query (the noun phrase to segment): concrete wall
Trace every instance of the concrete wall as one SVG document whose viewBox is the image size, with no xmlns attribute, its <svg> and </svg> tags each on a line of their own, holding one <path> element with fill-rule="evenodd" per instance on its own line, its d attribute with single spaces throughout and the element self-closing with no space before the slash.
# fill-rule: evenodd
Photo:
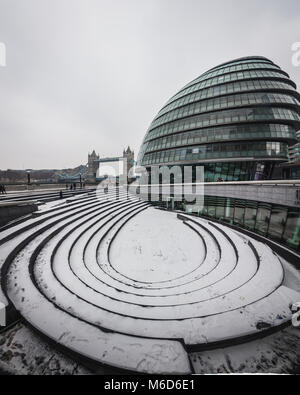
<svg viewBox="0 0 300 395">
<path fill-rule="evenodd" d="M 185 189 L 183 189 L 181 185 L 173 186 L 172 190 L 175 196 L 181 197 L 183 193 L 187 196 L 191 192 L 201 195 L 208 196 L 214 196 L 234 198 L 281 205 L 291 207 L 300 208 L 300 180 L 296 183 L 286 183 L 282 182 L 278 183 L 264 182 L 259 183 L 257 182 L 228 182 L 212 183 L 196 184 L 198 185 L 197 189 L 193 192 L 192 191 L 192 184 L 185 184 Z M 151 187 L 152 194 L 162 195 L 162 198 L 166 198 L 170 196 L 170 186 L 154 186 Z M 151 190 L 144 187 L 141 197 L 145 200 L 149 200 L 149 196 L 146 192 Z"/>
<path fill-rule="evenodd" d="M 35 204 L 32 203 L 28 204 L 1 204 L 0 209 L 0 226 L 3 226 L 9 222 L 25 215 L 27 215 L 37 210 L 38 208 L 39 207 Z"/>
<path fill-rule="evenodd" d="M 206 184 L 204 190 L 205 195 L 212 196 L 229 197 L 250 200 L 268 203 L 272 203 L 290 207 L 300 207 L 300 187 L 289 186 L 255 185 L 228 185 L 224 184 L 216 185 L 212 185 Z"/>
</svg>

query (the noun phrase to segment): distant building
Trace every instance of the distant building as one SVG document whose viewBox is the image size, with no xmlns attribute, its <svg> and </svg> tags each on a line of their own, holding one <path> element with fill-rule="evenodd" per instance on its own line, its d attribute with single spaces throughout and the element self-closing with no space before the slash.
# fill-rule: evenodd
<svg viewBox="0 0 300 395">
<path fill-rule="evenodd" d="M 104 179 L 104 177 L 97 178 L 97 174 L 101 163 L 109 163 L 123 161 L 123 169 L 122 182 L 129 183 L 134 179 L 131 169 L 135 166 L 134 154 L 134 150 L 133 152 L 128 145 L 128 149 L 123 151 L 123 156 L 119 157 L 106 158 L 102 158 L 93 151 L 92 154 L 88 154 L 88 170 L 87 181 L 90 183 L 95 183 Z M 119 181 L 119 175 L 116 180 Z"/>
<path fill-rule="evenodd" d="M 99 155 L 96 154 L 95 150 L 91 153 L 93 154 L 88 154 L 88 168 L 87 181 L 92 183 L 96 183 L 97 173 L 99 169 L 99 162 L 98 162 L 100 158 Z"/>
<path fill-rule="evenodd" d="M 127 176 L 127 182 L 129 182 L 130 183 L 133 179 L 134 178 L 131 170 L 134 166 L 135 162 L 134 157 L 134 151 L 131 151 L 130 147 L 128 146 L 127 150 L 124 150 L 123 153 L 123 174 L 126 178 Z"/>
</svg>

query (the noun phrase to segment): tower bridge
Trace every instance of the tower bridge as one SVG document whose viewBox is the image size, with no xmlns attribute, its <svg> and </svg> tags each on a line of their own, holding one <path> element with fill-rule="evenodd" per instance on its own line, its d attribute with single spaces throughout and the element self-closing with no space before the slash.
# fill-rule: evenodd
<svg viewBox="0 0 300 395">
<path fill-rule="evenodd" d="M 123 151 L 123 156 L 117 157 L 109 157 L 101 158 L 99 154 L 96 154 L 95 150 L 90 154 L 88 156 L 88 162 L 87 181 L 90 183 L 96 183 L 97 179 L 97 175 L 99 171 L 100 165 L 102 163 L 113 163 L 123 161 L 123 176 L 125 180 L 130 181 L 130 177 L 128 177 L 129 171 L 133 167 L 135 163 L 134 156 L 134 150 L 133 152 L 128 145 L 128 149 Z"/>
<path fill-rule="evenodd" d="M 110 157 L 112 158 L 106 157 L 108 158 L 100 158 L 99 160 L 95 160 L 95 162 L 103 163 L 107 163 L 118 162 L 124 159 L 122 158 L 124 157 Z"/>
</svg>

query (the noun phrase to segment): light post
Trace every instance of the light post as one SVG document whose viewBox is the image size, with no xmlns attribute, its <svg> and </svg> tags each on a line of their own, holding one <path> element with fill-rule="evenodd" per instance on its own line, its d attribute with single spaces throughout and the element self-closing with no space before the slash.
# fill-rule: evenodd
<svg viewBox="0 0 300 395">
<path fill-rule="evenodd" d="M 27 184 L 30 185 L 31 183 L 31 175 L 30 171 L 27 171 Z"/>
</svg>

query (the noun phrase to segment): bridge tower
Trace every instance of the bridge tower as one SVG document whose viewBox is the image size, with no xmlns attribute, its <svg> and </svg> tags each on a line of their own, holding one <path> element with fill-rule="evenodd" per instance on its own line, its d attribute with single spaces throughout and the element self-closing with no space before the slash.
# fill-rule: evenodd
<svg viewBox="0 0 300 395">
<path fill-rule="evenodd" d="M 123 153 L 123 179 L 124 179 L 126 183 L 130 183 L 132 179 L 130 172 L 129 174 L 130 170 L 134 167 L 134 151 L 131 151 L 130 147 L 128 146 L 127 150 L 124 150 Z"/>
<path fill-rule="evenodd" d="M 91 153 L 93 154 L 88 154 L 88 171 L 87 178 L 88 182 L 95 183 L 96 183 L 97 171 L 98 173 L 99 167 L 99 159 L 99 155 L 96 154 L 95 150 Z"/>
</svg>

